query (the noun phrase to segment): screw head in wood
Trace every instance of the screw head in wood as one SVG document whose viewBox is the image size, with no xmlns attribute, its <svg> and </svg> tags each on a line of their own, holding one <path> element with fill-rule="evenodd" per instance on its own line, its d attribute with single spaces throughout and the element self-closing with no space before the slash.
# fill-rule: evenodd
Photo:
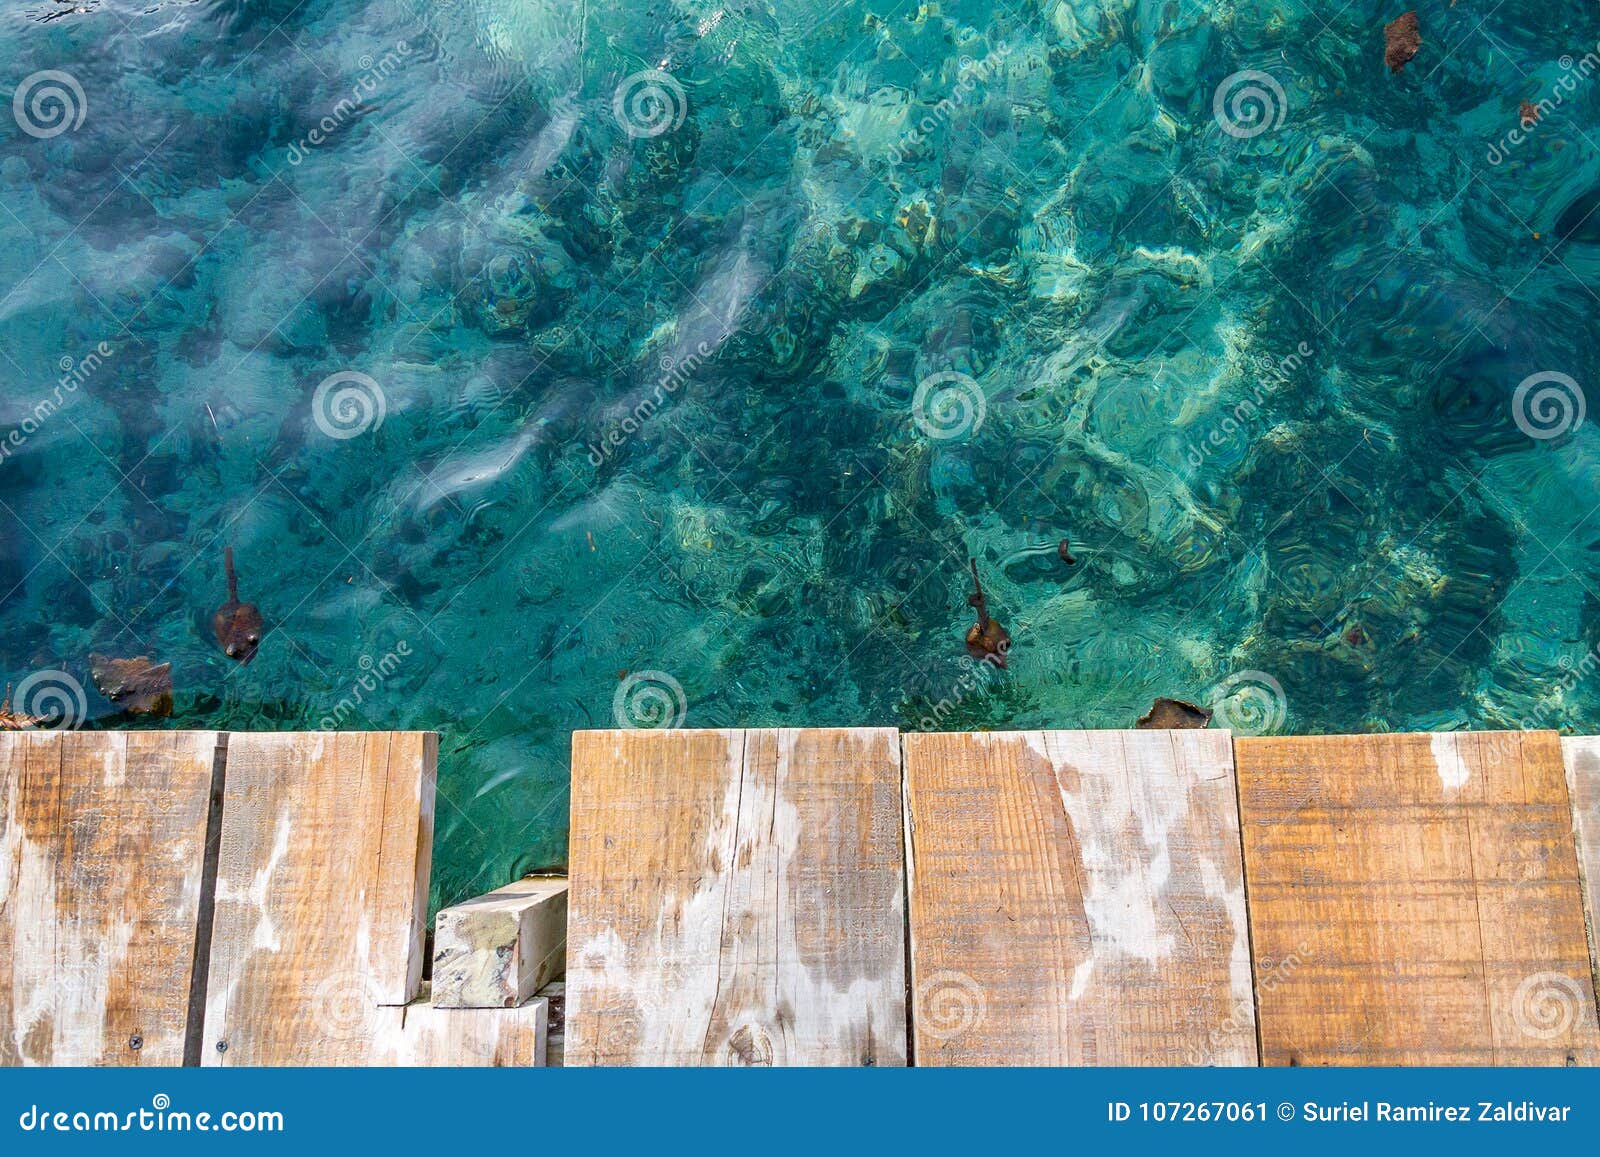
<svg viewBox="0 0 1600 1157">
<path fill-rule="evenodd" d="M 228 1048 L 228 1044 L 226 1040 L 218 1040 L 216 1043 L 215 1048 L 218 1053 L 222 1053 L 226 1052 Z"/>
<path fill-rule="evenodd" d="M 143 1039 L 141 1034 L 132 1034 L 128 1041 L 128 1047 L 132 1050 L 136 1051 L 141 1049 L 143 1045 Z"/>
</svg>

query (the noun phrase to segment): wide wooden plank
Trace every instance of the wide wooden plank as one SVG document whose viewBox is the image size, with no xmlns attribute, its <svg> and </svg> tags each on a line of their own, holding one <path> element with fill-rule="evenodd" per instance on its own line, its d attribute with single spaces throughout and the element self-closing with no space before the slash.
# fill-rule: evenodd
<svg viewBox="0 0 1600 1157">
<path fill-rule="evenodd" d="M 904 735 L 910 840 L 914 1053 L 918 1065 L 1249 1065 L 1256 1059 L 1238 822 L 1228 732 L 1222 731 L 1065 732 Z"/>
<path fill-rule="evenodd" d="M 235 734 L 230 738 L 205 1016 L 204 1064 L 366 1064 L 381 1006 L 407 1004 L 419 990 L 432 837 L 437 737 L 431 733 Z"/>
<path fill-rule="evenodd" d="M 1591 976 L 1600 979 L 1600 737 L 1564 737 L 1561 742 L 1574 818 L 1574 833 L 1581 880 L 1585 897 L 1591 959 Z"/>
<path fill-rule="evenodd" d="M 1235 747 L 1265 1064 L 1593 1064 L 1600 1044 L 1567 788 L 1559 743 L 1553 732 L 1239 738 Z"/>
<path fill-rule="evenodd" d="M 544 985 L 564 975 L 567 916 L 568 882 L 563 878 L 533 876 L 439 911 L 436 918 L 432 978 L 432 1004 L 442 1008 L 506 1008 L 522 1005 Z"/>
<path fill-rule="evenodd" d="M 215 732 L 179 731 L 150 733 L 0 732 L 0 1056 L 0 1065 L 179 1065 L 184 1057 L 209 804 L 218 737 Z"/>
<path fill-rule="evenodd" d="M 573 1065 L 902 1065 L 906 1059 L 904 912 L 900 773 L 895 731 L 890 729 L 580 732 L 573 739 L 565 1063 Z"/>
</svg>

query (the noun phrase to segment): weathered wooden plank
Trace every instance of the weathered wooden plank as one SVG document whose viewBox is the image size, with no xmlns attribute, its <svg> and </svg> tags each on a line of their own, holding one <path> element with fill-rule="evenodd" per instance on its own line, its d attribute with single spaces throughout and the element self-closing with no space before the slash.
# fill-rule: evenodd
<svg viewBox="0 0 1600 1157">
<path fill-rule="evenodd" d="M 910 844 L 914 1051 L 918 1065 L 1070 1064 L 1075 1065 L 1248 1065 L 1257 1062 L 1238 824 L 1227 731 L 1176 731 L 907 734 L 903 737 Z"/>
<path fill-rule="evenodd" d="M 1 1065 L 179 1065 L 183 1060 L 212 777 L 218 743 L 216 732 L 0 733 L 0 1060 Z"/>
<path fill-rule="evenodd" d="M 431 733 L 235 734 L 230 738 L 205 1019 L 204 1064 L 365 1064 L 379 1006 L 406 1004 L 419 990 L 433 823 L 437 737 Z"/>
<path fill-rule="evenodd" d="M 527 878 L 438 912 L 435 924 L 432 997 L 435 1008 L 509 1008 L 523 1004 L 548 982 L 564 975 L 568 888 L 565 878 Z"/>
<path fill-rule="evenodd" d="M 1552 732 L 1238 739 L 1236 747 L 1263 1059 L 1267 1064 L 1593 1064 L 1600 1046 L 1568 796 L 1558 740 Z"/>
<path fill-rule="evenodd" d="M 903 864 L 897 734 L 889 729 L 579 732 L 573 738 L 566 1064 L 900 1065 L 906 1061 Z"/>
<path fill-rule="evenodd" d="M 1573 810 L 1575 843 L 1586 906 L 1592 980 L 1600 986 L 1600 737 L 1564 737 L 1561 741 L 1569 792 Z"/>
<path fill-rule="evenodd" d="M 385 1007 L 377 1010 L 369 1052 L 362 1064 L 410 1067 L 542 1067 L 547 1063 L 548 1003 L 542 996 L 516 1007 L 488 1009 L 435 1007 L 428 998 L 402 1007 Z"/>
</svg>

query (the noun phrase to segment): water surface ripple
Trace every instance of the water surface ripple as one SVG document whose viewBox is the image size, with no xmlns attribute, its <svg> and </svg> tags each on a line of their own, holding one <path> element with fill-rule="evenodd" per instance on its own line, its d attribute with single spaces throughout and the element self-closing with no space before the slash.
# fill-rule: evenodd
<svg viewBox="0 0 1600 1157">
<path fill-rule="evenodd" d="M 6 6 L 0 40 L 0 300 L 0 665 L 9 683 L 60 670 L 84 686 L 90 726 L 130 726 L 89 683 L 90 653 L 171 661 L 180 727 L 437 729 L 443 733 L 435 903 L 564 859 L 568 732 L 617 724 L 1126 727 L 1160 694 L 1232 705 L 1225 719 L 1295 731 L 1544 726 L 1600 730 L 1600 444 L 1584 409 L 1600 379 L 1600 16 L 1568 2 L 1421 6 L 1422 52 L 1398 75 L 1384 69 L 1382 27 L 1400 8 L 1245 0 L 788 0 L 769 2 L 31 0 Z M 253 663 L 233 664 L 210 637 L 227 544 L 270 629 Z M 965 657 L 969 556 L 1015 645 L 1003 674 Z"/>
</svg>

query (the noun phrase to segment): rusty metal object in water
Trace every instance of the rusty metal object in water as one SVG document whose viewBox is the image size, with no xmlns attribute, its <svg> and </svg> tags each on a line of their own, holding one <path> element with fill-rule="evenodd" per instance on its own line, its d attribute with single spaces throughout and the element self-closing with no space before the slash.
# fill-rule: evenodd
<svg viewBox="0 0 1600 1157">
<path fill-rule="evenodd" d="M 975 587 L 974 593 L 968 597 L 968 604 L 977 611 L 977 621 L 967 631 L 965 641 L 967 652 L 976 661 L 987 662 L 1001 669 L 1007 668 L 1007 655 L 1011 642 L 1011 637 L 1005 628 L 988 614 L 986 599 L 981 587 L 975 559 L 970 559 L 969 563 Z"/>
<path fill-rule="evenodd" d="M 259 610 L 252 604 L 241 602 L 238 597 L 238 583 L 234 563 L 232 546 L 225 549 L 225 567 L 229 597 L 227 602 L 214 613 L 212 626 L 215 636 L 226 654 L 242 664 L 247 663 L 254 657 L 261 638 L 263 623 Z"/>
</svg>

